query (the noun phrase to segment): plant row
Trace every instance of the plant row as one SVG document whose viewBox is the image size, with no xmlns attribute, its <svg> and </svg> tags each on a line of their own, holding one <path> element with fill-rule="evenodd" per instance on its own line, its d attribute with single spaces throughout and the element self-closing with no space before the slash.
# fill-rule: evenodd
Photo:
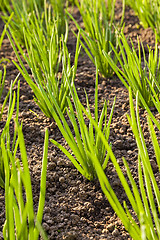
<svg viewBox="0 0 160 240">
<path fill-rule="evenodd" d="M 67 9 L 68 4 L 64 1 L 27 1 L 5 0 L 1 6 L 3 13 L 2 17 L 5 24 L 4 31 L 1 36 L 0 45 L 6 32 L 19 62 L 13 62 L 33 91 L 35 101 L 46 117 L 53 118 L 62 134 L 70 150 L 68 150 L 52 138 L 51 142 L 67 156 L 82 175 L 89 180 L 98 179 L 105 195 L 116 213 L 133 239 L 160 239 L 160 224 L 158 216 L 160 212 L 160 192 L 151 167 L 150 160 L 140 122 L 139 107 L 145 108 L 148 112 L 147 121 L 158 167 L 160 168 L 160 150 L 153 123 L 160 129 L 159 122 L 149 108 L 154 106 L 160 114 L 160 104 L 159 100 L 160 88 L 160 78 L 159 73 L 160 69 L 158 44 L 159 34 L 154 25 L 155 37 L 155 49 L 148 48 L 147 55 L 142 42 L 138 38 L 138 50 L 134 46 L 132 41 L 128 42 L 123 33 L 124 26 L 123 22 L 125 10 L 125 2 L 123 2 L 122 17 L 118 24 L 115 20 L 115 0 L 109 0 L 106 7 L 105 0 L 74 1 L 82 17 L 84 25 L 83 30 Z M 38 211 L 35 215 L 33 207 L 32 189 L 25 145 L 22 130 L 22 125 L 18 122 L 20 82 L 18 82 L 17 94 L 12 90 L 18 79 L 18 75 L 11 85 L 10 90 L 3 103 L 0 117 L 9 98 L 7 121 L 0 137 L 0 185 L 5 188 L 5 197 L 6 219 L 3 230 L 4 239 L 38 239 L 39 233 L 46 239 L 45 233 L 41 227 L 46 187 L 46 178 L 48 139 L 48 131 L 46 131 L 42 169 L 40 194 Z M 114 99 L 109 117 L 107 111 L 107 102 L 104 100 L 103 109 L 99 111 L 98 84 L 99 74 L 106 79 L 111 78 L 115 73 L 129 91 L 130 105 L 130 115 L 128 119 L 130 125 L 138 147 L 138 185 L 134 180 L 126 160 L 123 159 L 130 185 L 125 178 L 112 150 L 112 143 L 109 143 L 110 128 L 116 99 Z M 78 64 L 78 58 L 82 47 L 96 67 L 96 72 L 94 102 L 94 113 L 90 107 L 89 99 L 86 93 L 86 107 L 83 106 L 80 100 L 74 83 Z M 138 223 L 134 219 L 129 210 L 125 201 L 122 207 L 104 172 L 109 160 L 112 161 L 132 208 L 138 219 Z M 78 33 L 73 32 L 77 39 L 76 49 L 73 66 L 67 44 L 69 28 L 69 18 L 73 21 L 78 29 Z M 16 107 L 15 132 L 13 139 L 10 138 L 10 125 L 13 113 Z M 0 96 L 1 98 L 5 82 L 6 67 L 0 73 Z M 29 66 L 31 74 L 26 70 L 24 62 Z M 19 160 L 16 155 L 19 148 L 21 159 Z M 136 106 L 134 109 L 133 96 L 136 100 Z M 24 191 L 26 197 L 24 202 L 23 196 Z M 22 49 L 27 49 L 27 55 Z M 87 116 L 89 122 L 84 121 Z M 71 127 L 67 119 L 72 123 Z"/>
</svg>

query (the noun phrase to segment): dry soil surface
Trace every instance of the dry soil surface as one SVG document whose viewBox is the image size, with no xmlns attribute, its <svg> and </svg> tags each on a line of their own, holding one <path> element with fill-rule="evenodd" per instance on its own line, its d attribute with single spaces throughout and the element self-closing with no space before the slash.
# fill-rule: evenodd
<svg viewBox="0 0 160 240">
<path fill-rule="evenodd" d="M 87 180 L 78 172 L 70 161 L 65 157 L 63 153 L 59 150 L 50 142 L 49 144 L 46 197 L 43 220 L 43 226 L 49 238 L 49 239 L 84 240 L 115 239 L 120 240 L 131 239 L 129 235 L 125 230 L 119 219 L 111 207 L 101 188 L 97 179 L 91 182 Z M 55 122 L 45 117 L 36 104 L 33 99 L 33 93 L 28 85 L 20 75 L 21 84 L 20 91 L 20 106 L 19 121 L 23 121 L 23 130 L 28 156 L 33 189 L 33 194 L 35 209 L 37 209 L 39 196 L 40 184 L 41 165 L 43 150 L 44 134 L 46 126 L 49 130 L 50 139 L 54 139 L 66 146 L 65 142 L 58 129 Z M 110 141 L 113 147 L 113 151 L 126 176 L 125 169 L 122 162 L 122 157 L 125 157 L 129 164 L 132 173 L 135 179 L 137 179 L 137 147 L 130 127 L 126 115 L 129 111 L 129 103 L 128 92 L 119 79 L 115 75 L 109 79 L 99 78 L 99 104 L 109 99 L 108 109 L 109 114 L 115 95 L 116 97 L 116 103 L 110 131 Z M 95 67 L 83 50 L 78 59 L 79 60 L 75 84 L 79 95 L 82 102 L 85 103 L 85 98 L 84 87 L 88 94 L 90 103 L 94 104 Z M 124 32 L 126 36 L 130 36 L 136 47 L 137 43 L 137 36 L 140 36 L 144 44 L 147 54 L 147 44 L 154 47 L 154 35 L 151 29 L 143 29 L 133 11 L 127 6 L 124 19 L 125 25 Z M 12 62 L 13 59 L 17 61 L 13 50 L 7 37 L 4 39 L 0 54 L 0 58 L 5 57 L 11 61 L 7 64 L 7 73 L 5 91 L 6 93 L 12 79 L 13 81 L 18 73 L 18 71 Z M 113 188 L 121 203 L 127 199 L 124 191 L 118 178 L 113 164 L 109 161 L 106 170 L 106 174 Z M 146 120 L 146 114 L 144 110 L 140 108 L 140 114 L 143 128 L 155 175 L 159 180 L 159 172 L 152 152 Z M 0 231 L 2 232 L 3 225 L 5 220 L 5 201 L 4 190 L 0 188 Z M 69 32 L 68 47 L 72 58 L 74 59 L 76 40 L 71 31 Z M 80 24 L 82 24 L 82 19 L 76 7 L 70 7 L 70 11 Z M 120 22 L 121 12 L 121 2 L 116 3 L 116 20 Z M 7 109 L 6 109 L 0 124 L 0 133 L 2 130 L 6 119 Z M 69 28 L 77 31 L 74 23 L 70 21 Z M 3 23 L 0 19 L 0 30 L 2 31 L 3 27 Z M 127 201 L 128 206 L 131 207 Z"/>
</svg>

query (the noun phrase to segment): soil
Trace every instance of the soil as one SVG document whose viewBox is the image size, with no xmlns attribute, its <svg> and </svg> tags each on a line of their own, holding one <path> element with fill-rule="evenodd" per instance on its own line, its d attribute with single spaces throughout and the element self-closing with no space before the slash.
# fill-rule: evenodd
<svg viewBox="0 0 160 240">
<path fill-rule="evenodd" d="M 96 239 L 94 240 L 115 239 L 119 240 L 132 239 L 125 230 L 120 220 L 112 209 L 107 199 L 102 191 L 97 179 L 90 182 L 84 178 L 62 152 L 55 147 L 50 141 L 49 144 L 47 178 L 46 197 L 43 220 L 43 226 L 47 234 L 49 239 L 82 240 Z M 55 122 L 45 117 L 36 104 L 33 99 L 33 93 L 21 75 L 20 78 L 21 82 L 20 93 L 20 105 L 19 122 L 23 121 L 23 132 L 27 150 L 33 189 L 34 206 L 37 210 L 39 195 L 40 185 L 41 164 L 43 152 L 43 145 L 45 128 L 49 129 L 50 139 L 54 139 L 66 146 L 65 141 L 62 137 Z M 125 157 L 129 164 L 132 173 L 135 179 L 137 179 L 137 146 L 127 119 L 126 114 L 129 113 L 129 101 L 128 92 L 119 79 L 114 75 L 111 79 L 106 79 L 99 77 L 99 102 L 109 101 L 108 106 L 108 112 L 109 114 L 115 95 L 116 97 L 116 103 L 110 131 L 110 139 L 113 151 L 125 175 L 125 169 L 122 162 L 122 157 Z M 84 89 L 85 87 L 91 105 L 94 101 L 95 67 L 83 50 L 80 55 L 75 83 L 82 103 L 85 103 L 85 96 Z M 124 32 L 126 36 L 130 36 L 136 47 L 137 45 L 137 36 L 141 37 L 147 53 L 147 44 L 154 47 L 154 32 L 150 29 L 143 29 L 139 22 L 138 18 L 130 8 L 126 7 L 124 23 L 125 22 Z M 7 74 L 4 95 L 9 88 L 11 82 L 17 76 L 18 71 L 12 62 L 13 59 L 17 61 L 15 54 L 10 44 L 9 40 L 5 36 L 0 53 L 0 59 L 3 57 L 11 60 L 7 63 Z M 117 175 L 113 165 L 110 160 L 106 169 L 106 174 L 113 188 L 121 203 L 125 200 L 127 201 L 126 196 Z M 153 156 L 149 138 L 149 134 L 146 122 L 146 112 L 140 108 L 140 115 L 141 117 L 147 145 L 150 153 L 151 159 L 154 169 L 155 176 L 159 178 L 159 173 Z M 2 232 L 3 225 L 5 220 L 5 202 L 4 189 L 0 189 L 0 231 Z M 68 48 L 72 58 L 74 58 L 76 39 L 70 30 L 69 33 Z M 83 23 L 77 7 L 70 7 L 69 10 L 81 25 Z M 120 22 L 121 12 L 121 1 L 116 2 L 116 20 Z M 0 126 L 0 133 L 2 130 L 6 119 L 7 111 L 6 108 Z M 70 21 L 70 29 L 76 30 L 74 23 Z M 3 27 L 3 23 L 0 19 L 0 30 L 2 31 Z"/>
</svg>

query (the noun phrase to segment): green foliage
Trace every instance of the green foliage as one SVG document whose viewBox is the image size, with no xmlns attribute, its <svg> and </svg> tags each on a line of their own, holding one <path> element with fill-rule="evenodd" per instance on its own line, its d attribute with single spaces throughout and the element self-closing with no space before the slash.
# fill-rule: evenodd
<svg viewBox="0 0 160 240">
<path fill-rule="evenodd" d="M 93 30 L 95 29 L 93 28 L 94 24 L 98 24 L 97 21 L 98 19 L 101 23 L 99 24 L 105 24 L 105 21 L 109 22 L 112 24 L 114 22 L 115 10 L 115 6 L 116 0 L 109 0 L 106 5 L 106 3 L 105 0 L 101 0 L 95 1 L 97 0 L 91 0 L 87 1 L 83 0 L 79 2 L 78 0 L 75 0 L 75 2 L 79 10 L 83 20 L 86 31 L 89 33 L 90 37 L 94 37 L 96 34 Z M 91 20 L 95 21 L 93 25 L 92 24 Z M 97 14 L 97 17 L 99 18 L 96 18 L 95 14 Z M 88 20 L 90 21 L 87 21 Z"/>
<path fill-rule="evenodd" d="M 2 70 L 4 71 L 0 70 L 0 101 L 1 99 L 4 88 L 5 82 L 6 72 L 6 68 L 4 65 L 4 70 Z M 2 43 L 6 32 L 7 26 L 8 28 L 9 21 L 8 24 L 6 24 L 2 33 L 1 32 L 0 41 L 0 48 L 1 50 Z M 4 107 L 5 107 L 5 100 L 1 109 L 0 117 L 0 121 L 1 119 L 2 115 Z M 4 59 L 0 59 L 0 64 L 3 60 Z M 12 15 L 11 16 L 12 18 Z"/>
<path fill-rule="evenodd" d="M 138 16 L 140 20 L 140 21 L 144 28 L 146 28 L 151 25 L 153 25 L 154 21 L 152 14 L 151 8 L 152 10 L 152 4 L 155 2 L 159 2 L 156 0 L 150 0 L 152 1 L 144 0 L 146 1 L 140 0 L 126 0 L 126 4 L 130 6 L 135 12 Z"/>
<path fill-rule="evenodd" d="M 9 6 L 10 0 L 0 0 L 0 10 L 4 10 L 5 9 L 8 4 Z"/>
<path fill-rule="evenodd" d="M 13 88 L 17 81 L 19 76 L 19 73 L 12 84 L 11 82 L 10 92 L 9 90 L 2 104 L 0 111 L 0 121 L 1 121 L 4 109 L 8 100 L 9 96 L 11 97 L 12 88 Z M 1 100 L 4 88 L 6 75 L 6 68 L 5 65 L 3 70 L 4 71 L 0 70 L 0 100 Z"/>
<path fill-rule="evenodd" d="M 51 9 L 47 10 L 47 8 L 43 17 L 40 19 L 36 17 L 35 13 L 32 13 L 32 18 L 29 23 L 32 30 L 28 29 L 24 29 L 24 34 L 25 44 L 28 54 L 28 58 L 25 57 L 21 48 L 21 53 L 24 57 L 32 71 L 35 81 L 38 85 L 40 82 L 39 77 L 46 85 L 45 78 L 52 82 L 53 81 L 49 79 L 53 76 L 58 73 L 59 69 L 59 65 L 62 59 L 62 55 L 66 54 L 69 59 L 69 54 L 66 48 L 66 44 L 68 36 L 68 25 L 66 21 L 66 30 L 65 35 L 61 35 L 59 31 L 60 27 L 60 21 L 57 21 L 57 18 L 53 18 L 52 15 Z"/>
<path fill-rule="evenodd" d="M 72 162 L 81 174 L 87 178 L 87 179 L 91 180 L 96 177 L 96 172 L 94 163 L 91 157 L 90 158 L 90 153 L 93 151 L 103 169 L 105 169 L 107 165 L 108 159 L 108 154 L 106 154 L 106 148 L 100 138 L 98 131 L 94 127 L 91 121 L 87 124 L 85 123 L 85 119 L 82 112 L 81 108 L 81 104 L 76 91 L 75 87 L 73 85 L 73 91 L 71 87 L 71 93 L 73 101 L 73 105 L 68 97 L 68 102 L 69 108 L 67 109 L 67 113 L 70 121 L 72 124 L 74 131 L 74 135 L 72 132 L 68 124 L 58 106 L 57 107 L 57 113 L 59 114 L 53 116 L 63 136 L 68 144 L 70 148 L 71 152 L 65 149 L 64 147 L 54 140 L 50 141 L 59 148 Z M 94 117 L 92 115 L 87 95 L 86 93 L 87 110 L 90 116 L 94 118 L 98 126 L 98 130 L 102 130 L 104 136 L 107 142 L 109 140 L 110 128 L 111 121 L 113 113 L 115 102 L 115 100 L 113 104 L 107 124 L 107 105 L 105 101 L 103 107 L 100 117 L 98 117 L 98 67 L 97 69 L 95 89 L 95 106 Z"/>
<path fill-rule="evenodd" d="M 15 92 L 13 95 L 13 88 L 16 83 L 18 79 L 19 73 L 16 78 L 13 83 L 12 81 L 11 84 L 10 89 L 4 98 L 4 100 L 2 100 L 2 95 L 4 91 L 5 82 L 6 76 L 6 68 L 5 64 L 3 70 L 0 70 L 0 99 L 2 103 L 1 102 L 0 113 L 0 121 L 2 120 L 2 116 L 6 105 L 9 98 L 8 114 L 6 122 L 4 127 L 0 135 L 0 144 L 3 138 L 8 138 L 8 144 L 10 140 L 8 136 L 9 136 L 9 129 L 10 121 L 11 121 L 15 106 L 16 97 Z M 0 148 L 0 186 L 4 188 L 5 182 L 4 161 L 3 163 L 3 161 L 1 147 Z M 12 13 L 8 21 L 5 26 L 0 38 L 0 47 L 1 49 L 2 42 L 9 24 L 13 15 Z M 19 99 L 19 87 L 20 85 L 18 83 L 17 102 L 17 109 L 16 118 L 18 118 Z M 0 63 L 4 61 L 4 59 L 2 59 L 1 58 Z M 13 141 L 12 148 L 14 147 L 14 143 Z"/>
<path fill-rule="evenodd" d="M 56 111 L 54 100 L 59 106 L 64 114 L 67 104 L 67 99 L 70 95 L 70 91 L 69 89 L 68 82 L 72 85 L 74 81 L 77 68 L 79 52 L 80 51 L 79 44 L 79 37 L 77 43 L 74 66 L 71 66 L 70 54 L 68 52 L 65 41 L 62 36 L 62 49 L 59 50 L 58 61 L 53 58 L 57 58 L 54 50 L 57 49 L 57 38 L 56 31 L 54 31 L 55 27 L 53 25 L 53 34 L 50 39 L 46 40 L 47 46 L 39 45 L 38 41 L 37 39 L 33 40 L 33 44 L 30 40 L 30 35 L 27 39 L 27 33 L 25 34 L 27 46 L 28 52 L 29 57 L 26 56 L 15 38 L 13 32 L 12 35 L 17 46 L 22 55 L 28 64 L 34 78 L 34 82 L 28 73 L 20 57 L 11 37 L 8 32 L 8 36 L 19 61 L 20 66 L 15 62 L 14 62 L 17 67 L 25 79 L 32 89 L 34 93 L 36 102 L 40 108 L 47 117 L 52 118 L 53 114 L 53 111 Z M 59 63 L 62 62 L 62 72 L 61 77 L 59 73 L 58 74 L 59 67 L 55 65 L 56 61 Z M 42 61 L 43 62 L 39 62 L 39 56 Z M 55 67 L 57 68 L 55 71 Z"/>
<path fill-rule="evenodd" d="M 21 239 L 25 240 L 30 239 L 38 240 L 40 230 L 42 232 L 44 239 L 47 239 L 41 226 L 44 205 L 45 201 L 46 183 L 47 158 L 48 150 L 48 131 L 46 130 L 44 147 L 44 151 L 42 163 L 41 182 L 40 194 L 37 214 L 35 217 L 33 206 L 33 201 L 31 180 L 29 170 L 28 162 L 24 139 L 22 131 L 22 126 L 19 126 L 16 120 L 16 127 L 15 132 L 17 132 L 17 137 L 14 151 L 12 152 L 10 149 L 8 139 L 4 140 L 4 139 L 1 140 L 1 144 L 2 154 L 4 162 L 5 176 L 5 200 L 6 220 L 3 229 L 3 233 L 4 239 Z M 19 146 L 22 163 L 19 162 L 21 161 L 16 157 L 16 153 Z"/>
<path fill-rule="evenodd" d="M 6 67 L 4 67 L 4 71 L 0 70 L 0 99 L 1 99 L 4 88 L 5 83 L 6 71 Z M 0 113 L 1 111 L 0 116 L 0 120 L 1 120 L 4 108 L 6 103 L 5 104 L 5 100 L 1 109 L 0 110 L 1 110 Z"/>
<path fill-rule="evenodd" d="M 15 91 L 13 94 L 13 87 L 15 84 L 18 78 L 18 75 L 17 77 L 14 82 L 15 83 L 11 83 L 10 90 L 5 99 L 2 106 L 0 120 L 1 120 L 4 108 L 7 102 L 9 96 L 9 102 L 7 119 L 4 127 L 0 136 L 0 144 L 5 139 L 7 139 L 8 148 L 9 147 L 13 150 L 15 146 L 15 136 L 16 138 L 15 134 L 13 138 L 12 145 L 11 142 L 9 133 L 10 129 L 10 124 L 13 114 L 15 107 L 16 100 L 16 96 Z M 2 154 L 2 150 L 0 145 L 0 186 L 4 188 L 5 184 L 5 177 L 4 160 Z M 17 96 L 16 118 L 18 121 L 19 105 L 19 96 L 20 82 L 18 83 Z"/>
<path fill-rule="evenodd" d="M 58 35 L 60 38 L 61 34 L 65 33 L 66 24 L 66 20 L 64 12 L 62 10 L 64 6 L 65 5 L 57 5 L 56 9 L 53 9 L 52 5 L 47 3 L 46 4 L 46 0 L 40 0 L 42 1 L 36 0 L 27 0 L 17 1 L 11 0 L 12 4 L 12 8 L 10 4 L 6 6 L 6 10 L 4 9 L 3 8 L 4 16 L 2 16 L 2 17 L 5 22 L 8 21 L 9 16 L 8 13 L 10 13 L 14 12 L 14 15 L 10 24 L 10 27 L 12 31 L 16 36 L 20 44 L 25 45 L 25 43 L 23 31 L 27 31 L 31 33 L 33 26 L 35 30 L 36 24 L 38 24 L 37 27 L 39 28 L 43 26 L 43 34 L 46 30 L 48 35 L 49 28 L 53 25 L 55 21 L 59 23 L 57 23 L 58 29 Z"/>
<path fill-rule="evenodd" d="M 136 214 L 139 224 L 135 220 L 131 214 L 127 206 L 126 202 L 124 202 L 124 208 L 120 203 L 107 178 L 93 150 L 90 154 L 96 167 L 96 170 L 102 189 L 111 205 L 114 210 L 121 220 L 126 229 L 129 233 L 132 239 L 138 240 L 136 239 L 144 240 L 142 239 L 158 240 L 160 237 L 160 224 L 158 216 L 159 216 L 160 202 L 160 193 L 150 162 L 149 156 L 142 131 L 139 114 L 138 103 L 138 93 L 136 100 L 136 114 L 135 114 L 132 95 L 131 89 L 129 90 L 130 96 L 130 104 L 131 118 L 129 115 L 128 118 L 129 122 L 136 140 L 137 145 L 138 149 L 138 161 L 139 159 L 138 167 L 139 187 L 133 177 L 130 170 L 126 160 L 123 157 L 123 160 L 126 170 L 130 185 L 128 183 L 109 145 L 102 133 L 98 128 L 97 124 L 91 117 L 83 107 L 83 110 L 90 119 L 97 130 L 109 154 L 111 160 L 117 172 L 119 178 L 134 212 Z M 148 124 L 153 146 L 155 153 L 157 164 L 160 170 L 160 159 L 159 155 L 160 149 L 153 125 L 149 116 L 148 119 Z"/>
<path fill-rule="evenodd" d="M 9 15 L 8 21 L 5 25 L 0 37 L 0 50 L 1 48 L 1 47 L 5 34 L 9 24 L 13 16 L 13 13 L 11 13 L 10 17 Z"/>
<path fill-rule="evenodd" d="M 8 18 L 8 20 L 5 25 L 0 37 L 0 50 L 1 48 L 4 37 L 6 33 L 6 31 L 14 14 L 12 12 L 11 14 Z M 1 97 L 1 90 L 2 90 L 4 86 L 3 87 L 2 76 L 2 71 L 0 71 L 0 99 Z M 1 58 L 0 60 L 0 64 L 4 61 L 10 61 L 7 59 Z M 4 71 L 5 73 L 5 68 Z"/>
<path fill-rule="evenodd" d="M 11 0 L 12 8 L 9 1 L 5 0 L 1 6 L 4 13 L 3 20 L 7 22 L 3 33 L 0 39 L 0 46 L 10 21 L 10 35 L 7 30 L 8 36 L 18 59 L 20 66 L 15 62 L 14 63 L 34 92 L 35 101 L 46 116 L 54 119 L 67 144 L 67 149 L 52 138 L 51 142 L 65 154 L 83 176 L 90 180 L 98 176 L 102 189 L 111 205 L 119 217 L 132 238 L 136 240 L 140 239 L 156 240 L 160 239 L 160 223 L 158 217 L 160 213 L 160 193 L 150 162 L 149 156 L 141 126 L 138 105 L 143 106 L 148 112 L 148 126 L 157 163 L 160 171 L 160 147 L 154 130 L 153 121 L 160 131 L 160 125 L 148 107 L 155 106 L 160 113 L 160 64 L 157 40 L 160 36 L 159 17 L 158 13 L 160 6 L 158 0 L 147 1 L 135 0 L 137 1 L 128 0 L 128 4 L 132 5 L 145 27 L 157 28 L 157 32 L 154 51 L 148 46 L 149 54 L 147 58 L 142 42 L 138 41 L 138 54 L 132 42 L 130 47 L 122 31 L 118 32 L 118 28 L 114 27 L 115 0 L 109 0 L 106 7 L 105 0 L 74 1 L 82 16 L 85 29 L 84 31 L 73 17 L 67 12 L 78 28 L 77 42 L 74 65 L 71 67 L 71 58 L 67 48 L 68 26 L 64 10 L 66 0 L 51 0 L 51 5 L 45 0 L 27 0 L 17 1 Z M 4 239 L 39 239 L 39 232 L 45 240 L 46 237 L 41 225 L 45 200 L 48 141 L 48 131 L 46 131 L 42 164 L 41 184 L 38 211 L 35 216 L 33 205 L 32 187 L 22 128 L 18 123 L 19 97 L 19 84 L 17 92 L 17 107 L 15 125 L 15 133 L 12 141 L 9 133 L 11 121 L 16 103 L 16 95 L 13 91 L 13 87 L 17 81 L 18 75 L 6 97 L 1 109 L 0 120 L 5 106 L 9 97 L 9 103 L 7 120 L 0 138 L 0 186 L 5 188 L 6 221 L 3 230 Z M 123 158 L 128 180 L 126 180 L 109 143 L 110 127 L 115 103 L 115 99 L 109 117 L 107 117 L 107 104 L 105 100 L 102 110 L 98 108 L 98 72 L 105 77 L 111 77 L 114 71 L 129 91 L 131 115 L 128 119 L 137 143 L 138 151 L 138 173 L 139 185 L 135 182 L 126 160 Z M 96 67 L 95 95 L 94 110 L 90 107 L 89 100 L 86 93 L 86 110 L 80 101 L 74 83 L 77 68 L 80 49 L 80 43 Z M 136 221 L 129 210 L 126 202 L 121 205 L 104 172 L 110 157 L 131 205 L 132 211 L 137 217 Z M 0 99 L 5 83 L 6 70 L 4 66 L 4 71 L 0 71 Z M 28 65 L 31 73 L 30 75 L 21 59 L 20 53 Z M 118 27 L 122 26 L 124 14 L 124 0 L 123 2 L 122 20 Z M 136 99 L 136 113 L 134 109 L 132 94 Z M 27 54 L 22 50 L 21 43 L 26 47 Z M 20 160 L 15 156 L 19 148 L 20 154 Z M 87 123 L 85 115 L 90 119 Z M 81 34 L 84 42 L 79 39 Z M 118 61 L 121 67 L 117 67 Z"/>
<path fill-rule="evenodd" d="M 158 34 L 158 40 L 160 40 L 160 4 L 159 0 L 126 0 L 126 4 L 128 4 L 135 12 L 138 16 L 140 20 L 140 22 L 143 26 L 145 28 L 151 27 L 155 32 L 155 28 Z"/>
<path fill-rule="evenodd" d="M 121 66 L 121 68 L 117 66 L 110 56 L 104 51 L 104 55 L 108 61 L 119 78 L 127 89 L 131 88 L 135 98 L 137 91 L 139 91 L 140 101 L 140 105 L 144 108 L 146 104 L 149 107 L 153 106 L 153 102 L 151 85 L 155 92 L 155 94 L 159 99 L 160 93 L 155 82 L 160 83 L 160 67 L 159 52 L 157 42 L 157 37 L 155 43 L 155 50 L 152 50 L 149 46 L 148 48 L 149 52 L 148 59 L 146 57 L 144 47 L 142 42 L 140 43 L 138 38 L 138 55 L 131 40 L 132 47 L 131 49 L 123 33 L 121 33 L 118 39 L 120 51 L 118 52 L 111 43 L 112 48 Z M 121 60 L 120 54 L 123 58 Z"/>
<path fill-rule="evenodd" d="M 93 63 L 95 64 L 95 57 L 97 62 L 99 71 L 105 78 L 112 76 L 113 72 L 112 68 L 104 56 L 102 51 L 104 51 L 112 58 L 116 65 L 117 63 L 117 58 L 115 54 L 114 54 L 110 45 L 110 41 L 118 50 L 118 41 L 116 31 L 114 25 L 113 27 L 114 16 L 115 0 L 113 2 L 112 0 L 108 1 L 108 5 L 106 8 L 106 4 L 105 0 L 100 0 L 98 1 L 94 0 L 86 1 L 84 0 L 80 2 L 76 1 L 77 5 L 82 16 L 83 21 L 85 28 L 85 32 L 72 16 L 68 13 L 70 17 L 74 22 L 79 30 L 84 41 L 85 41 L 86 45 L 81 41 L 81 44 Z M 123 22 L 124 11 L 121 18 Z"/>
<path fill-rule="evenodd" d="M 43 9 L 41 3 L 42 5 L 43 0 L 39 1 L 35 0 L 27 0 L 17 1 L 11 0 L 11 4 L 7 3 L 4 7 L 6 8 L 3 8 L 3 13 L 2 20 L 3 18 L 4 22 L 7 22 L 11 13 L 14 12 L 14 15 L 10 24 L 12 31 L 14 31 L 19 41 L 23 44 L 24 44 L 23 29 L 24 28 L 29 28 L 30 13 L 34 11 L 35 11 L 38 16 L 41 14 L 42 10 Z"/>
<path fill-rule="evenodd" d="M 66 19 L 65 10 L 64 12 L 66 0 L 50 0 L 53 10 L 53 13 L 56 19 L 56 22 L 57 20 L 59 24 L 57 25 L 59 26 L 58 31 L 59 37 L 61 34 L 65 34 L 66 24 Z"/>
</svg>

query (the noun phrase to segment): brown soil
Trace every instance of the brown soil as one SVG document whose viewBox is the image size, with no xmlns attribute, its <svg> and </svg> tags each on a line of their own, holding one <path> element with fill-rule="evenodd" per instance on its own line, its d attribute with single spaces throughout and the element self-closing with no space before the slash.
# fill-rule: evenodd
<svg viewBox="0 0 160 240">
<path fill-rule="evenodd" d="M 49 239 L 83 240 L 92 239 L 115 239 L 120 240 L 131 239 L 129 235 L 125 230 L 121 222 L 112 209 L 101 189 L 98 180 L 91 182 L 87 180 L 79 173 L 68 159 L 50 142 L 49 145 L 46 198 L 43 221 L 43 226 L 48 235 Z M 66 144 L 55 123 L 46 118 L 37 106 L 33 100 L 33 93 L 21 75 L 20 77 L 21 82 L 20 95 L 20 108 L 19 121 L 23 121 L 23 130 L 28 156 L 33 187 L 33 193 L 35 208 L 37 208 L 39 195 L 39 188 L 41 169 L 41 163 L 43 151 L 44 132 L 46 127 L 49 129 L 50 139 L 54 139 L 64 145 Z M 116 104 L 111 127 L 110 140 L 113 146 L 113 151 L 117 159 L 125 174 L 125 170 L 122 161 L 122 156 L 125 157 L 129 164 L 135 179 L 137 179 L 137 149 L 135 141 L 125 113 L 129 113 L 129 103 L 128 92 L 118 78 L 115 76 L 110 79 L 105 79 L 99 78 L 99 102 L 103 102 L 106 99 L 109 103 L 109 112 L 114 98 L 116 95 Z M 92 104 L 94 97 L 95 67 L 84 52 L 80 54 L 76 80 L 76 86 L 82 102 L 85 102 L 84 87 L 88 94 L 90 103 Z M 142 41 L 147 45 L 154 46 L 154 35 L 151 29 L 143 29 L 133 11 L 127 6 L 124 20 L 125 24 L 124 33 L 130 36 L 135 44 L 137 44 L 137 35 L 141 37 Z M 11 81 L 18 75 L 18 71 L 11 61 L 17 59 L 16 58 L 8 39 L 5 37 L 0 54 L 0 58 L 4 57 L 10 60 L 7 64 L 6 93 Z M 106 174 L 113 188 L 121 203 L 125 200 L 127 201 L 126 196 L 118 178 L 112 163 L 109 162 L 106 170 Z M 4 190 L 0 188 L 0 231 L 2 231 L 5 218 Z M 149 135 L 145 119 L 145 112 L 141 108 L 140 112 L 146 139 L 149 150 L 152 153 L 149 143 Z M 74 58 L 76 39 L 70 30 L 68 44 L 68 48 Z M 121 14 L 121 1 L 116 4 L 116 18 L 119 22 Z M 76 8 L 70 9 L 77 21 L 82 22 L 79 12 Z M 159 177 L 159 173 L 154 161 L 154 157 L 151 157 L 154 167 L 155 176 Z M 7 109 L 0 124 L 0 133 L 5 123 Z M 74 24 L 70 21 L 70 29 L 76 30 Z M 4 25 L 0 19 L 0 31 Z M 30 109 L 35 112 L 37 116 L 30 111 Z"/>
</svg>

